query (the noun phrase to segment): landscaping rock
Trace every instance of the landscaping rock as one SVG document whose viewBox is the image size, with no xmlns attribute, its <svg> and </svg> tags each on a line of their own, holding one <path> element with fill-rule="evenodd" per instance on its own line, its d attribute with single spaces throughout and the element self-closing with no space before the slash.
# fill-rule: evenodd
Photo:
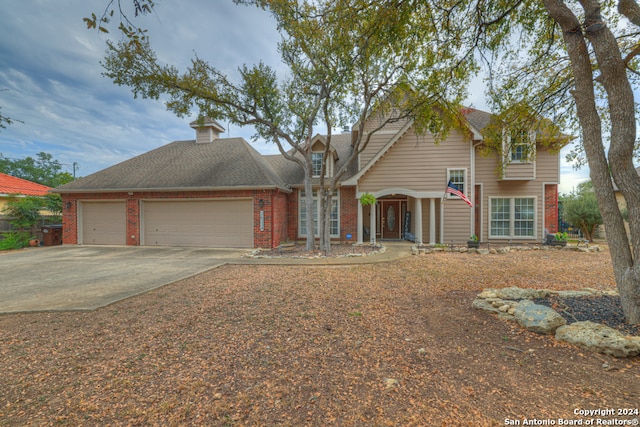
<svg viewBox="0 0 640 427">
<path fill-rule="evenodd" d="M 582 321 L 559 327 L 556 331 L 555 338 L 560 341 L 564 341 L 578 346 L 587 350 L 617 357 L 632 357 L 640 354 L 640 337 L 634 337 L 629 335 L 625 335 L 618 331 L 607 326 L 601 324 L 588 321 Z"/>
<path fill-rule="evenodd" d="M 517 322 L 526 329 L 533 332 L 544 334 L 552 334 L 561 326 L 566 325 L 566 320 L 554 310 L 548 307 L 536 304 L 529 300 L 523 300 L 518 303 L 515 309 L 514 316 Z"/>
<path fill-rule="evenodd" d="M 544 298 L 550 295 L 551 291 L 547 290 L 531 289 L 524 289 L 517 287 L 507 287 L 509 288 L 495 289 L 486 289 L 478 295 L 478 298 L 498 298 L 508 300 L 518 300 L 527 299 Z"/>
</svg>

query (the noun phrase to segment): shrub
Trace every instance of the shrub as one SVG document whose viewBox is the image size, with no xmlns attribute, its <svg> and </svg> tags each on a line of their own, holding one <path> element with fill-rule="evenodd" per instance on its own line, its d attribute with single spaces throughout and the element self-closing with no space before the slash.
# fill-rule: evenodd
<svg viewBox="0 0 640 427">
<path fill-rule="evenodd" d="M 7 250 L 20 249 L 28 246 L 30 238 L 30 234 L 26 232 L 13 232 L 4 234 L 4 238 L 0 240 L 0 250 Z"/>
</svg>

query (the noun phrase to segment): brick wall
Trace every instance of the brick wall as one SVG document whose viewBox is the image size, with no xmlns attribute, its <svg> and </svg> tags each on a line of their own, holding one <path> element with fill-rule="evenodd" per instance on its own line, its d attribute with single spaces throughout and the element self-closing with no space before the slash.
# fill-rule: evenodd
<svg viewBox="0 0 640 427">
<path fill-rule="evenodd" d="M 353 185 L 349 187 L 341 187 L 340 192 L 340 212 L 341 216 L 340 220 L 341 236 L 342 239 L 346 239 L 346 234 L 351 234 L 350 242 L 357 242 L 357 227 L 358 201 L 356 198 L 356 189 Z"/>
<path fill-rule="evenodd" d="M 273 208 L 273 236 L 272 247 L 277 247 L 281 242 L 289 240 L 290 234 L 288 229 L 289 217 L 289 199 L 288 195 L 280 192 L 272 194 L 273 202 L 272 201 Z"/>
<path fill-rule="evenodd" d="M 77 244 L 78 242 L 77 208 L 77 199 L 66 195 L 62 195 L 62 199 L 63 213 L 62 212 L 63 229 L 62 238 L 63 244 Z"/>
<path fill-rule="evenodd" d="M 356 188 L 352 186 L 340 188 L 340 204 L 339 208 L 340 214 L 340 237 L 332 240 L 346 241 L 346 234 L 352 234 L 351 242 L 357 242 L 357 219 L 358 201 L 355 196 L 356 192 Z M 306 241 L 306 238 L 299 237 L 298 232 L 299 231 L 298 216 L 299 205 L 300 201 L 299 196 L 301 189 L 294 189 L 294 192 L 288 195 L 288 222 L 287 229 L 290 240 L 297 240 Z"/>
<path fill-rule="evenodd" d="M 288 200 L 287 217 L 288 215 L 287 232 L 290 240 L 298 240 L 298 217 L 299 199 L 300 189 L 295 188 L 292 193 L 287 196 Z"/>
<path fill-rule="evenodd" d="M 138 246 L 140 241 L 140 206 L 139 199 L 132 197 L 126 200 L 127 218 L 127 232 L 126 241 L 128 246 Z"/>
<path fill-rule="evenodd" d="M 546 230 L 550 233 L 556 233 L 558 230 L 558 186 L 555 184 L 545 185 L 545 226 Z"/>
</svg>

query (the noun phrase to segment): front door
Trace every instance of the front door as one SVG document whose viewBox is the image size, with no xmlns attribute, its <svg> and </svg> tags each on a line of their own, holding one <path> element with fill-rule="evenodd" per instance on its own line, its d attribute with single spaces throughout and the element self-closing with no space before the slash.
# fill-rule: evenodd
<svg viewBox="0 0 640 427">
<path fill-rule="evenodd" d="M 381 207 L 382 214 L 381 219 L 381 239 L 400 239 L 402 230 L 400 206 L 400 201 L 397 200 L 393 201 L 386 201 L 382 200 Z"/>
</svg>

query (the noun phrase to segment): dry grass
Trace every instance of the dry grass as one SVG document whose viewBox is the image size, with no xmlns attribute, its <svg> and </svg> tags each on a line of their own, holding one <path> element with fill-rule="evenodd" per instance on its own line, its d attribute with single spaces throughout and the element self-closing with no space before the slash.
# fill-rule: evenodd
<svg viewBox="0 0 640 427">
<path fill-rule="evenodd" d="M 226 266 L 93 312 L 33 313 L 0 316 L 0 426 L 47 425 L 368 426 L 505 425 L 505 418 L 582 418 L 573 414 L 574 408 L 637 408 L 640 397 L 640 359 L 620 360 L 589 354 L 469 308 L 476 293 L 483 288 L 514 286 L 562 289 L 613 288 L 609 253 L 582 254 L 560 251 L 535 251 L 504 255 L 436 254 L 385 264 L 350 266 Z"/>
</svg>

